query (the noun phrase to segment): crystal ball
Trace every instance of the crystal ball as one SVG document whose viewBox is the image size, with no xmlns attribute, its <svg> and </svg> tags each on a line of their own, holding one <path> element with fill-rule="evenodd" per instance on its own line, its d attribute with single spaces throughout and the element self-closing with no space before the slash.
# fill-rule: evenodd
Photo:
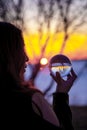
<svg viewBox="0 0 87 130">
<path fill-rule="evenodd" d="M 70 73 L 72 66 L 72 64 L 69 58 L 66 56 L 62 54 L 59 54 L 54 56 L 50 59 L 49 64 L 49 68 L 52 74 L 54 74 L 56 77 L 56 72 L 59 72 L 61 76 L 61 77 L 65 77 L 66 76 Z"/>
</svg>

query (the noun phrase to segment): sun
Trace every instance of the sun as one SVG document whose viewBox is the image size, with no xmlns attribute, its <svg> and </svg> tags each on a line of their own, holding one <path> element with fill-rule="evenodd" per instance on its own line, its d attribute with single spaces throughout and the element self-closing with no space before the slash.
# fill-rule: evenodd
<svg viewBox="0 0 87 130">
<path fill-rule="evenodd" d="M 41 58 L 40 63 L 42 65 L 46 65 L 48 62 L 47 58 Z"/>
</svg>

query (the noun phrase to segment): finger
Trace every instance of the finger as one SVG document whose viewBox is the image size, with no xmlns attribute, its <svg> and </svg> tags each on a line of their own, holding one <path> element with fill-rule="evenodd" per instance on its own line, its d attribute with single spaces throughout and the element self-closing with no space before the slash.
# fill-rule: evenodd
<svg viewBox="0 0 87 130">
<path fill-rule="evenodd" d="M 72 79 L 72 73 L 74 73 L 73 68 L 71 68 L 71 70 L 69 74 L 67 75 L 67 79 L 68 81 L 71 77 Z"/>
<path fill-rule="evenodd" d="M 56 72 L 57 81 L 60 82 L 61 82 L 62 78 L 59 72 Z"/>
<path fill-rule="evenodd" d="M 75 73 L 72 67 L 71 72 L 72 73 L 70 74 L 75 75 Z"/>
<path fill-rule="evenodd" d="M 56 78 L 53 73 L 50 73 L 51 77 L 56 81 Z"/>
<path fill-rule="evenodd" d="M 68 74 L 67 76 L 67 80 L 69 80 L 71 78 L 71 74 Z"/>
<path fill-rule="evenodd" d="M 74 79 L 78 78 L 77 77 L 76 73 L 74 71 L 72 67 L 71 72 L 71 73 Z"/>
</svg>

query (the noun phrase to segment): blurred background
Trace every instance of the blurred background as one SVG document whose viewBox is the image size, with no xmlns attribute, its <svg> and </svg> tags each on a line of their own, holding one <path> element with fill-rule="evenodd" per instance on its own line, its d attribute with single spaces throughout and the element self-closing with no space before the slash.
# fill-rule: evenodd
<svg viewBox="0 0 87 130">
<path fill-rule="evenodd" d="M 6 21 L 11 23 L 15 25 L 20 28 L 23 32 L 24 41 L 25 43 L 25 48 L 26 52 L 29 57 L 29 61 L 24 76 L 25 80 L 31 85 L 40 89 L 44 94 L 44 96 L 49 103 L 52 104 L 52 94 L 55 90 L 56 84 L 52 79 L 50 75 L 49 68 L 49 61 L 51 57 L 57 54 L 63 54 L 69 57 L 72 63 L 72 65 L 78 77 L 73 85 L 73 86 L 69 93 L 70 97 L 70 105 L 73 115 L 73 122 L 75 130 L 87 130 L 87 80 L 87 27 L 87 0 L 33 0 L 0 0 L 0 21 Z"/>
</svg>

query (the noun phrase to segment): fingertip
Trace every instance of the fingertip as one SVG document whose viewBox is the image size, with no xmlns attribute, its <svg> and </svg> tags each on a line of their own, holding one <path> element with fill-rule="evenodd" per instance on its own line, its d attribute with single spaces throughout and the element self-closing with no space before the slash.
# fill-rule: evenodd
<svg viewBox="0 0 87 130">
<path fill-rule="evenodd" d="M 71 76 L 70 73 L 67 75 L 67 79 L 70 79 Z"/>
<path fill-rule="evenodd" d="M 74 75 L 75 73 L 73 68 L 71 68 L 71 74 Z"/>
<path fill-rule="evenodd" d="M 72 67 L 71 73 L 75 80 L 77 77 L 77 75 L 73 69 Z"/>
<path fill-rule="evenodd" d="M 53 77 L 53 75 L 54 74 L 50 73 L 50 76 Z"/>
<path fill-rule="evenodd" d="M 52 72 L 50 72 L 50 76 L 54 78 L 54 76 Z"/>
<path fill-rule="evenodd" d="M 56 76 L 60 76 L 60 73 L 58 72 L 56 72 Z"/>
<path fill-rule="evenodd" d="M 57 79 L 61 80 L 60 79 L 62 78 L 59 72 L 56 72 L 56 75 Z"/>
<path fill-rule="evenodd" d="M 74 70 L 72 66 L 71 68 L 71 72 L 74 72 Z"/>
<path fill-rule="evenodd" d="M 51 71 L 50 74 L 51 75 L 52 75 Z"/>
</svg>

